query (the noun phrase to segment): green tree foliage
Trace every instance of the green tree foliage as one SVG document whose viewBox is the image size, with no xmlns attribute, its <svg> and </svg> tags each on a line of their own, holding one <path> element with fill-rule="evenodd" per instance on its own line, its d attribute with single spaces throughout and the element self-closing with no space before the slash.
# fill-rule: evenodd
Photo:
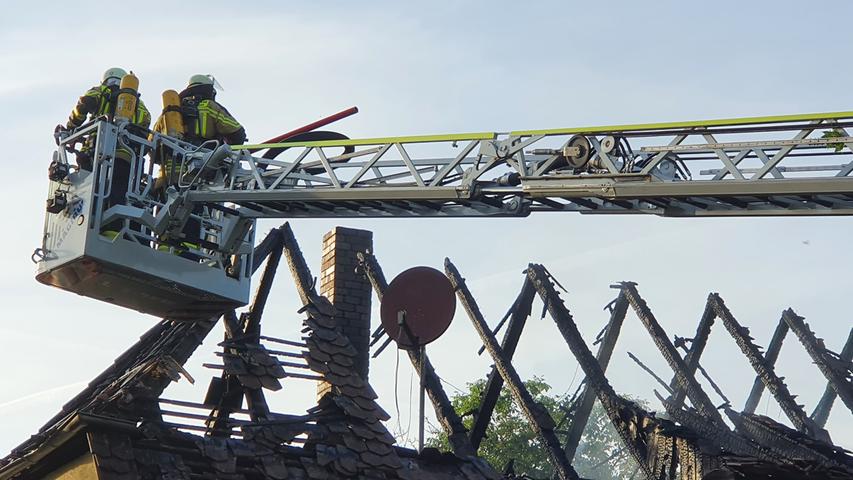
<svg viewBox="0 0 853 480">
<path fill-rule="evenodd" d="M 499 470 L 503 469 L 510 460 L 514 460 L 515 474 L 524 474 L 534 478 L 551 478 L 552 471 L 547 452 L 534 434 L 522 412 L 515 403 L 505 387 L 499 397 L 488 430 L 479 450 L 479 455 Z M 622 480 L 630 478 L 636 469 L 636 463 L 623 451 L 621 440 L 600 405 L 596 402 L 573 462 L 574 467 L 582 477 L 607 480 Z M 568 421 L 562 422 L 565 414 L 562 408 L 568 405 L 568 397 L 549 395 L 551 388 L 542 378 L 536 377 L 524 383 L 535 400 L 547 409 L 558 425 L 558 436 L 570 426 Z M 468 385 L 468 391 L 454 395 L 452 399 L 453 406 L 463 418 L 465 425 L 470 429 L 473 423 L 473 412 L 477 411 L 486 385 L 485 379 Z M 450 447 L 447 436 L 443 431 L 433 430 L 426 444 L 446 451 Z"/>
<path fill-rule="evenodd" d="M 846 136 L 843 130 L 837 128 L 828 131 L 824 131 L 821 138 L 826 139 L 845 137 Z M 845 144 L 841 143 L 827 143 L 826 146 L 830 148 L 833 148 L 835 152 L 839 152 L 843 150 Z"/>
</svg>

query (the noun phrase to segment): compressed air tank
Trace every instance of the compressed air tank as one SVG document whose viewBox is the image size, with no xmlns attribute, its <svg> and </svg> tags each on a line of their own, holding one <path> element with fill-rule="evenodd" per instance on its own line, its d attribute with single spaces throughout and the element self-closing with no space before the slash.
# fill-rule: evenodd
<svg viewBox="0 0 853 480">
<path fill-rule="evenodd" d="M 131 72 L 122 77 L 118 96 L 116 101 L 116 105 L 114 117 L 115 121 L 131 121 L 134 117 L 136 111 L 139 82 L 138 78 Z"/>
<path fill-rule="evenodd" d="M 185 128 L 182 115 L 180 111 L 180 98 L 178 92 L 170 89 L 162 92 L 163 109 L 163 113 L 165 128 L 165 132 L 169 137 L 182 138 L 185 132 Z"/>
</svg>

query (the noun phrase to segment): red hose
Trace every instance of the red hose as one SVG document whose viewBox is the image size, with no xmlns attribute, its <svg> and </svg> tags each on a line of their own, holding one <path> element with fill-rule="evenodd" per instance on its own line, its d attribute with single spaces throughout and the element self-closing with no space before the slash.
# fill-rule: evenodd
<svg viewBox="0 0 853 480">
<path fill-rule="evenodd" d="M 288 138 L 301 133 L 304 133 L 329 124 L 352 115 L 358 112 L 358 107 L 352 107 L 342 111 L 299 128 L 262 142 L 265 144 L 278 143 Z M 264 148 L 251 149 L 254 150 L 260 150 Z"/>
</svg>

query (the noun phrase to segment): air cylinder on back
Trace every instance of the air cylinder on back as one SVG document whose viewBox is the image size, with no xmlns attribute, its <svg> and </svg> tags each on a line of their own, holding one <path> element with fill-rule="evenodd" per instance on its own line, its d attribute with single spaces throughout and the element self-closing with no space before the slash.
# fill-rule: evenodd
<svg viewBox="0 0 853 480">
<path fill-rule="evenodd" d="M 117 121 L 131 121 L 136 111 L 137 101 L 137 95 L 139 84 L 138 78 L 131 72 L 124 76 L 121 80 L 119 92 L 116 102 L 114 118 Z"/>
<path fill-rule="evenodd" d="M 163 92 L 162 95 L 164 121 L 167 135 L 171 137 L 182 139 L 185 132 L 185 128 L 182 116 L 180 110 L 180 98 L 178 92 L 170 89 Z"/>
</svg>

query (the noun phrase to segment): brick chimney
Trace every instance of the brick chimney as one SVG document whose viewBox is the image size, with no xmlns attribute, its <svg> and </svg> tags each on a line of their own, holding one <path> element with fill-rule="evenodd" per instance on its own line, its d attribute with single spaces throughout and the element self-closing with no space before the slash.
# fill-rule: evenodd
<svg viewBox="0 0 853 480">
<path fill-rule="evenodd" d="M 320 281 L 320 294 L 328 298 L 335 307 L 337 313 L 336 320 L 342 331 L 358 352 L 354 368 L 366 381 L 368 379 L 371 299 L 371 285 L 364 275 L 356 273 L 358 263 L 357 252 L 373 251 L 372 232 L 368 231 L 341 227 L 336 227 L 331 231 L 325 234 L 323 238 L 322 260 Z"/>
</svg>

